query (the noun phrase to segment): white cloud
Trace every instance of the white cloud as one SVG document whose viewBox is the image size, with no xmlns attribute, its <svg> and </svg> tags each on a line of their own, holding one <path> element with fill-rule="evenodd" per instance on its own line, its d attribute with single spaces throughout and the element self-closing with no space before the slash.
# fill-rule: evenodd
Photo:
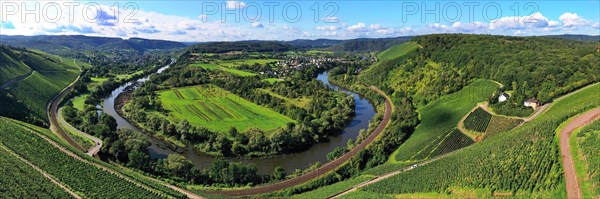
<svg viewBox="0 0 600 199">
<path fill-rule="evenodd" d="M 316 27 L 317 30 L 326 31 L 332 31 L 340 29 L 341 28 L 336 26 L 330 25 L 332 26 L 320 26 Z"/>
<path fill-rule="evenodd" d="M 539 12 L 533 14 L 528 16 L 511 16 L 503 17 L 499 19 L 493 20 L 490 23 L 490 29 L 495 30 L 513 30 L 533 28 L 542 28 L 547 27 L 550 25 L 556 25 L 554 21 L 550 23 L 548 19 Z"/>
<path fill-rule="evenodd" d="M 559 17 L 559 20 L 561 20 L 564 26 L 569 28 L 576 27 L 589 25 L 590 23 L 589 21 L 579 16 L 575 13 L 566 12 Z"/>
<path fill-rule="evenodd" d="M 226 8 L 229 9 L 237 9 L 242 8 L 246 6 L 246 3 L 239 1 L 232 0 L 228 0 L 226 3 Z"/>
<path fill-rule="evenodd" d="M 368 30 L 365 23 L 359 22 L 361 23 L 359 23 L 355 25 L 350 26 L 347 28 L 349 31 L 356 32 L 367 32 Z"/>
<path fill-rule="evenodd" d="M 258 28 L 264 28 L 263 24 L 259 22 L 255 22 L 251 24 L 253 26 L 251 27 Z"/>
<path fill-rule="evenodd" d="M 597 22 L 593 24 L 592 27 L 593 28 L 600 28 L 600 22 Z"/>
</svg>

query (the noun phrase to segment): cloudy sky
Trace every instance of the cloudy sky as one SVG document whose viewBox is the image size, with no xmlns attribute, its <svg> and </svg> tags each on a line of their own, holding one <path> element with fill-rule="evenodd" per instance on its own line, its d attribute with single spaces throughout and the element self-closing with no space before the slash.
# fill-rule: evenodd
<svg viewBox="0 0 600 199">
<path fill-rule="evenodd" d="M 195 0 L 169 1 L 154 0 L 150 1 L 54 1 L 19 1 L 1 0 L 0 5 L 0 34 L 9 35 L 80 35 L 103 36 L 127 38 L 136 37 L 182 41 L 286 40 L 327 38 L 332 39 L 344 39 L 364 37 L 391 37 L 437 33 L 475 33 L 486 34 L 519 35 L 582 34 L 600 35 L 600 0 L 570 1 L 566 3 L 558 1 L 531 2 L 525 1 L 393 1 L 363 1 L 359 0 L 343 1 L 313 1 L 309 0 L 295 1 L 199 1 Z"/>
</svg>

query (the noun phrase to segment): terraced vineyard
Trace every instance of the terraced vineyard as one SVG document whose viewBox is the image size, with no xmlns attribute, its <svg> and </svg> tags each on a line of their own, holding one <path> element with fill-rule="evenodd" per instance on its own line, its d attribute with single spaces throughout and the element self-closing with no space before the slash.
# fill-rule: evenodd
<svg viewBox="0 0 600 199">
<path fill-rule="evenodd" d="M 519 119 L 511 118 L 495 115 L 494 115 L 489 122 L 489 123 L 485 132 L 488 136 L 492 136 L 498 133 L 503 132 L 510 130 L 514 128 L 523 122 L 523 120 Z"/>
<path fill-rule="evenodd" d="M 166 197 L 163 193 L 159 193 L 142 187 L 138 184 L 134 184 L 118 176 L 103 170 L 93 165 L 76 159 L 60 151 L 38 134 L 32 131 L 3 118 L 0 118 L 0 143 L 52 176 L 63 185 L 69 187 L 82 197 L 87 198 L 162 198 Z"/>
<path fill-rule="evenodd" d="M 434 150 L 436 146 L 440 144 L 443 139 L 456 127 L 458 123 L 478 102 L 485 101 L 493 92 L 497 87 L 497 84 L 487 80 L 479 80 L 456 92 L 445 96 L 419 109 L 421 116 L 421 122 L 409 139 L 397 149 L 391 157 L 391 161 L 396 163 L 400 162 L 421 160 L 430 156 L 430 152 Z M 425 150 L 423 146 L 427 146 Z"/>
<path fill-rule="evenodd" d="M 0 196 L 8 198 L 68 198 L 72 197 L 58 186 L 59 185 L 54 184 L 48 179 L 28 165 L 1 148 L 0 149 L 0 171 L 2 174 L 0 177 Z"/>
<path fill-rule="evenodd" d="M 480 107 L 476 109 L 471 113 L 467 117 L 464 121 L 464 126 L 466 129 L 475 131 L 480 132 L 485 132 L 492 117 L 492 115 Z"/>
<path fill-rule="evenodd" d="M 536 197 L 541 198 L 565 198 L 563 175 L 555 129 L 568 118 L 595 107 L 600 106 L 597 93 L 600 85 L 595 85 L 554 103 L 556 103 L 540 115 L 536 119 L 508 132 L 496 135 L 485 141 L 447 157 L 368 186 L 361 190 L 364 194 L 373 193 L 393 194 L 424 193 L 451 193 L 455 190 L 462 190 L 474 195 L 474 197 L 481 197 L 493 195 L 516 195 L 526 198 Z"/>
<path fill-rule="evenodd" d="M 170 111 L 170 120 L 177 120 L 187 119 L 193 125 L 203 126 L 209 129 L 223 132 L 229 130 L 232 126 L 242 131 L 250 127 L 255 127 L 266 130 L 284 126 L 293 120 L 270 109 L 257 105 L 213 85 L 204 85 L 200 86 L 185 87 L 157 92 L 164 108 Z"/>
<path fill-rule="evenodd" d="M 467 136 L 462 134 L 458 129 L 454 128 L 447 131 L 431 140 L 423 149 L 419 151 L 408 160 L 410 161 L 425 160 L 440 155 L 465 147 L 474 143 L 472 139 Z"/>
</svg>

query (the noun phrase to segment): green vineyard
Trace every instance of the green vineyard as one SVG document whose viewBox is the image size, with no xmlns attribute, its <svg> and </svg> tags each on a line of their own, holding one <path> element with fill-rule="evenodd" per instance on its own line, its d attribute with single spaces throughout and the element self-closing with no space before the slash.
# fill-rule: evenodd
<svg viewBox="0 0 600 199">
<path fill-rule="evenodd" d="M 139 184 L 133 183 L 118 176 L 99 168 L 94 165 L 80 161 L 60 151 L 51 144 L 35 133 L 28 129 L 26 129 L 7 120 L 3 119 L 0 122 L 0 143 L 52 176 L 58 181 L 71 189 L 84 198 L 160 198 L 167 197 L 161 193 L 143 188 Z"/>
<path fill-rule="evenodd" d="M 462 133 L 458 129 L 454 128 L 442 134 L 432 141 L 426 146 L 416 154 L 409 159 L 412 161 L 425 160 L 447 153 L 451 152 L 470 145 L 474 143 L 472 139 Z"/>
<path fill-rule="evenodd" d="M 472 130 L 478 132 L 485 132 L 492 117 L 492 115 L 480 107 L 476 109 L 471 113 L 469 115 L 464 121 L 464 127 L 469 130 Z"/>
<path fill-rule="evenodd" d="M 498 133 L 503 132 L 510 130 L 514 128 L 523 122 L 523 120 L 519 119 L 511 118 L 500 116 L 494 115 L 489 122 L 485 131 L 486 135 L 488 136 L 492 136 Z"/>
<path fill-rule="evenodd" d="M 558 144 L 555 131 L 562 122 L 571 117 L 592 108 L 600 106 L 600 102 L 597 98 L 597 90 L 600 89 L 600 85 L 595 85 L 572 95 L 560 101 L 556 101 L 554 105 L 540 115 L 534 120 L 520 127 L 492 137 L 485 141 L 463 150 L 458 153 L 365 187 L 361 191 L 368 192 L 390 194 L 421 193 L 451 193 L 453 189 L 473 190 L 473 194 L 479 193 L 488 196 L 499 195 L 516 195 L 526 198 L 536 197 L 541 198 L 566 198 L 564 191 L 560 188 L 564 182 Z"/>
</svg>

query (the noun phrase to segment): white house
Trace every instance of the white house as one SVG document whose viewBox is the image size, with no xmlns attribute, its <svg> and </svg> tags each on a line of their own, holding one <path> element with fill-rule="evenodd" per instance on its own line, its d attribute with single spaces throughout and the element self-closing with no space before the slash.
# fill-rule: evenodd
<svg viewBox="0 0 600 199">
<path fill-rule="evenodd" d="M 505 102 L 509 97 L 509 95 L 505 93 L 502 93 L 498 98 L 498 102 Z"/>
<path fill-rule="evenodd" d="M 533 107 L 531 108 L 536 109 L 538 105 L 539 101 L 536 99 L 532 98 L 530 99 L 529 99 L 524 102 L 524 106 L 529 107 Z"/>
</svg>

